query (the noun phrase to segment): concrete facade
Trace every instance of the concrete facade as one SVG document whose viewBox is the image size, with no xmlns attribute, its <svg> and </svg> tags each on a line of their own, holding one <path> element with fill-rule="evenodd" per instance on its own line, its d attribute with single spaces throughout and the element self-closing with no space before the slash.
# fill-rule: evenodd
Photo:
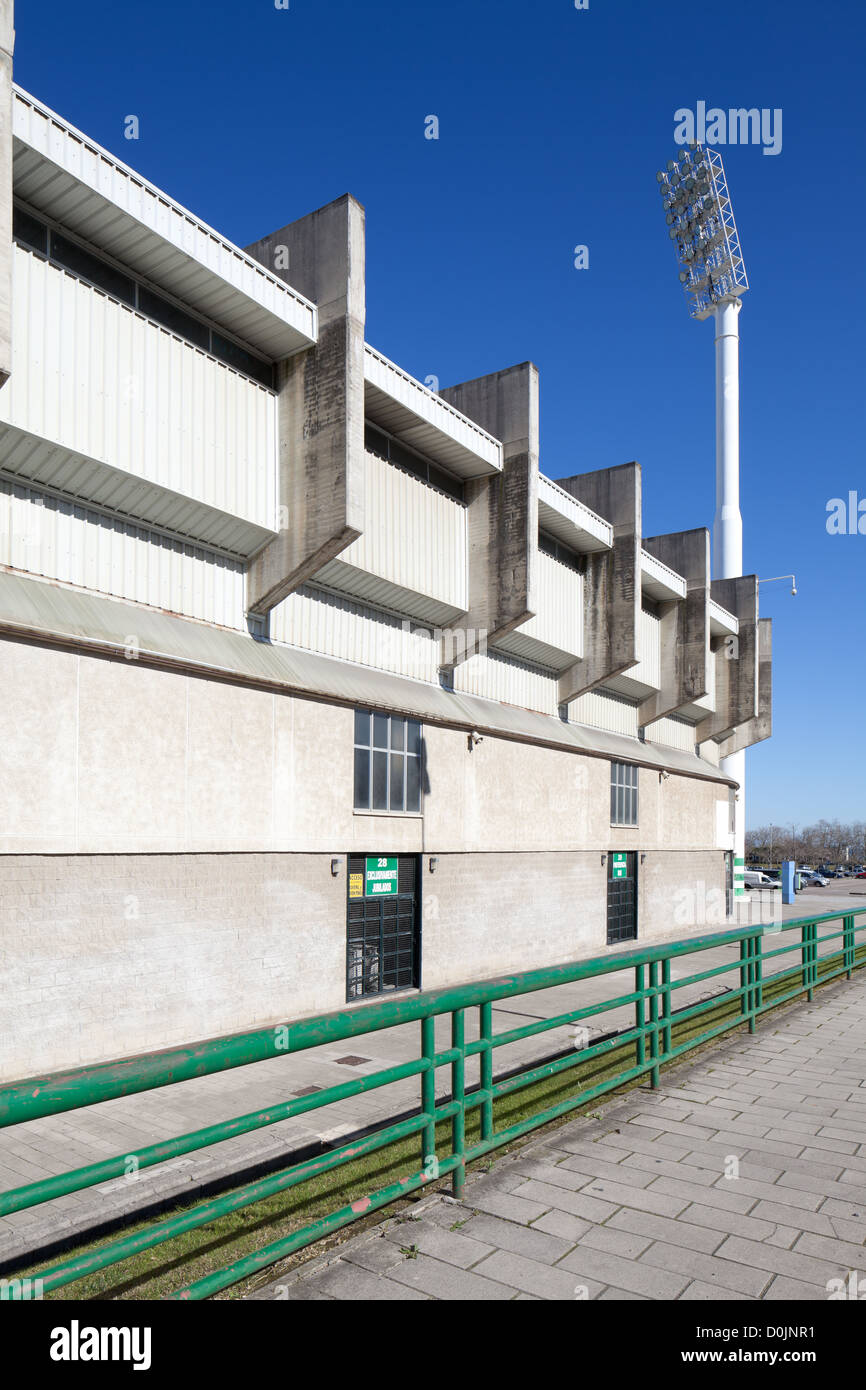
<svg viewBox="0 0 866 1390">
<path fill-rule="evenodd" d="M 700 741 L 728 737 L 739 727 L 758 717 L 759 696 L 758 619 L 758 582 L 755 575 L 712 582 L 713 597 L 738 618 L 738 631 L 735 639 L 723 639 L 718 645 L 718 658 L 715 663 L 716 690 L 715 711 L 698 725 L 697 736 Z"/>
<path fill-rule="evenodd" d="M 645 549 L 687 580 L 686 601 L 664 603 L 661 612 L 661 688 L 641 704 L 640 715 L 644 723 L 676 713 L 709 693 L 710 626 L 709 621 L 710 574 L 710 540 L 708 528 L 648 538 L 644 542 Z"/>
<path fill-rule="evenodd" d="M 384 816 L 352 811 L 351 709 L 47 646 L 2 641 L 0 663 L 3 688 L 0 872 L 3 882 L 0 928 L 6 984 L 0 1014 L 4 1078 L 341 1007 L 345 1000 L 346 856 L 370 851 L 420 856 L 422 929 L 420 980 L 428 988 L 514 969 L 532 968 L 604 949 L 606 854 L 640 850 L 638 920 L 644 941 L 669 932 L 685 900 L 724 890 L 724 858 L 714 846 L 717 806 L 726 793 L 716 782 L 639 770 L 639 828 L 609 826 L 609 762 L 489 736 L 470 753 L 463 731 L 430 725 L 425 730 L 427 780 L 420 815 Z M 344 750 L 322 767 L 322 748 Z"/>
<path fill-rule="evenodd" d="M 613 545 L 609 551 L 587 557 L 584 590 L 584 652 L 582 660 L 560 675 L 560 700 L 567 702 L 634 666 L 639 659 L 638 624 L 641 607 L 640 566 L 642 501 L 640 468 L 634 463 L 559 480 L 559 486 L 609 521 L 613 527 Z"/>
<path fill-rule="evenodd" d="M 772 731 L 772 620 L 758 619 L 757 624 L 758 707 L 756 716 L 748 719 L 718 743 L 720 756 L 724 758 L 771 737 Z"/>
<path fill-rule="evenodd" d="M 258 616 L 267 612 L 361 535 L 364 523 L 363 469 L 364 413 L 365 236 L 364 211 L 353 198 L 346 196 L 248 247 L 246 251 L 319 305 L 319 338 L 314 348 L 281 362 L 278 369 L 279 407 L 279 534 L 253 561 L 248 572 L 247 609 Z"/>
<path fill-rule="evenodd" d="M 65 295 L 109 313 L 127 332 L 145 424 L 126 453 L 107 430 L 86 454 L 74 438 L 58 447 L 44 421 L 28 413 L 28 379 L 41 365 L 26 336 L 25 295 L 3 299 L 10 235 L 0 235 L 0 370 L 5 302 L 19 346 L 11 383 L 0 387 L 0 820 L 0 1076 L 11 1078 L 340 1007 L 394 988 L 429 987 L 596 954 L 616 939 L 650 940 L 693 923 L 709 899 L 725 901 L 730 784 L 718 756 L 769 734 L 771 635 L 757 617 L 753 579 L 710 590 L 706 530 L 642 541 L 640 465 L 596 470 L 555 482 L 539 473 L 539 372 L 528 362 L 434 393 L 365 343 L 364 209 L 348 195 L 243 249 L 192 254 L 171 237 L 172 218 L 196 235 L 195 217 L 142 182 L 164 210 L 165 233 L 105 212 L 105 191 L 67 167 L 82 250 L 147 282 L 158 259 L 162 291 L 187 317 L 180 333 L 139 295 L 133 307 L 75 275 L 56 246 L 44 130 L 78 141 L 61 119 L 15 89 L 21 155 L 14 251 L 18 287 L 39 284 L 47 322 L 68 322 Z M 209 393 L 208 420 L 232 420 L 232 449 L 191 429 L 183 393 L 153 393 L 144 368 L 146 342 L 196 364 Z M 58 401 L 74 387 L 81 426 L 103 420 L 109 361 L 90 355 L 77 321 L 55 342 Z M 411 924 L 412 984 L 389 977 L 388 904 L 375 903 L 366 859 L 394 861 L 394 892 Z M 742 670 L 712 673 L 722 634 L 739 634 Z M 365 962 L 361 994 L 352 993 L 352 950 Z M 381 908 L 370 942 L 351 936 Z"/>
<path fill-rule="evenodd" d="M 503 475 L 474 480 L 467 488 L 468 525 L 470 556 L 470 602 L 465 625 L 477 636 L 462 646 L 462 660 L 476 653 L 483 642 L 493 643 L 535 615 L 538 523 L 539 393 L 538 371 L 530 362 L 495 374 L 442 390 L 442 397 L 503 442 Z M 443 653 L 443 665 L 454 665 L 451 651 Z"/>
</svg>

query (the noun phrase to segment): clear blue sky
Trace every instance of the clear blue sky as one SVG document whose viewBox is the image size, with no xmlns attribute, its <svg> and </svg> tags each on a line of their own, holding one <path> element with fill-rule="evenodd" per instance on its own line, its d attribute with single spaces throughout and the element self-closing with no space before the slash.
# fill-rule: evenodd
<svg viewBox="0 0 866 1390">
<path fill-rule="evenodd" d="M 828 536 L 826 502 L 853 490 L 866 499 L 864 455 L 863 61 L 866 18 L 854 0 L 737 0 L 695 13 L 672 0 L 592 0 L 584 12 L 568 0 L 437 0 L 294 0 L 281 11 L 269 0 L 150 0 L 144 5 L 104 0 L 17 0 L 15 80 L 242 246 L 348 191 L 367 208 L 368 340 L 421 379 L 432 373 L 445 385 L 531 358 L 542 372 L 542 470 L 554 477 L 637 459 L 644 467 L 644 533 L 712 525 L 714 493 L 713 327 L 689 320 L 662 216 L 654 172 L 673 152 L 674 111 L 705 100 L 709 106 L 783 109 L 783 147 L 775 157 L 752 145 L 723 149 L 751 285 L 742 314 L 742 474 L 746 570 L 769 576 L 796 570 L 799 596 L 776 584 L 764 590 L 761 613 L 774 619 L 775 737 L 749 753 L 748 822 L 866 818 L 864 735 L 866 536 Z M 125 116 L 141 120 L 138 143 L 122 138 Z M 589 247 L 589 270 L 572 268 L 576 244 Z M 424 118 L 440 118 L 440 140 L 424 140 Z"/>
</svg>

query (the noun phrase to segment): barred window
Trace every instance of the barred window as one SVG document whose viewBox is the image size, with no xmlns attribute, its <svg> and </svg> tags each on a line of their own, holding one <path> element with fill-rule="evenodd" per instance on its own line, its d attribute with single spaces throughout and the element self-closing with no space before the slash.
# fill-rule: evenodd
<svg viewBox="0 0 866 1390">
<path fill-rule="evenodd" d="M 390 715 L 358 710 L 355 715 L 354 760 L 354 806 L 356 810 L 370 810 L 386 812 L 420 812 L 422 747 L 421 726 L 418 721 Z"/>
<path fill-rule="evenodd" d="M 365 425 L 365 448 L 398 468 L 419 478 L 460 501 L 464 501 L 464 487 L 462 481 L 398 441 L 367 421 Z"/>
<path fill-rule="evenodd" d="M 64 236 L 16 204 L 13 213 L 13 238 L 22 245 L 39 253 L 71 273 L 138 311 L 144 316 L 270 389 L 274 387 L 274 365 L 257 357 L 239 343 L 225 337 L 209 325 L 163 297 L 76 241 Z"/>
<path fill-rule="evenodd" d="M 638 826 L 638 766 L 614 762 L 611 765 L 611 825 Z"/>
<path fill-rule="evenodd" d="M 578 554 L 546 532 L 539 530 L 538 535 L 538 550 L 548 555 L 574 570 L 582 572 L 584 566 Z"/>
</svg>

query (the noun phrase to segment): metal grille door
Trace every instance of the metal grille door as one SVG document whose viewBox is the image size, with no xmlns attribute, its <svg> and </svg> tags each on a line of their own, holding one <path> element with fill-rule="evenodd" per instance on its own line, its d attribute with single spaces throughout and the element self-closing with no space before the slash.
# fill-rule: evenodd
<svg viewBox="0 0 866 1390">
<path fill-rule="evenodd" d="M 417 887 L 418 870 L 416 856 L 383 857 L 349 856 L 347 942 L 347 999 L 351 1000 L 419 986 L 419 909 Z"/>
<path fill-rule="evenodd" d="M 615 852 L 608 853 L 607 914 L 607 943 L 612 944 L 623 941 L 637 939 L 638 932 L 637 913 L 637 852 Z"/>
<path fill-rule="evenodd" d="M 726 888 L 726 915 L 729 917 L 733 915 L 734 909 L 734 857 L 733 852 L 725 852 Z"/>
</svg>

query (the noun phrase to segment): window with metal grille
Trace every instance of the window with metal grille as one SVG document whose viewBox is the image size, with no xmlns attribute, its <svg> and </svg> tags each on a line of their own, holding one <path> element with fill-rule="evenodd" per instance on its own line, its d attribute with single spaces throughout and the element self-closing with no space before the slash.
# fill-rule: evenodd
<svg viewBox="0 0 866 1390">
<path fill-rule="evenodd" d="M 540 551 L 556 559 L 561 563 L 579 572 L 583 572 L 585 568 L 585 563 L 578 554 L 546 532 L 539 530 L 538 535 L 538 547 Z"/>
<path fill-rule="evenodd" d="M 396 467 L 417 477 L 460 501 L 464 501 L 464 489 L 462 481 L 368 421 L 365 424 L 365 448 Z"/>
<path fill-rule="evenodd" d="M 13 213 L 13 239 L 29 250 L 34 250 L 80 279 L 104 291 L 113 298 L 135 309 L 144 316 L 270 389 L 274 387 L 274 366 L 258 358 L 239 343 L 229 339 L 189 313 L 180 304 L 169 301 L 77 241 L 65 236 L 16 204 Z"/>
<path fill-rule="evenodd" d="M 638 766 L 614 762 L 611 765 L 611 825 L 638 826 Z"/>
<path fill-rule="evenodd" d="M 402 717 L 359 710 L 355 714 L 354 759 L 354 809 L 387 812 L 416 813 L 420 811 L 421 791 L 422 743 L 420 722 Z"/>
<path fill-rule="evenodd" d="M 349 893 L 347 927 L 347 1001 L 420 986 L 420 917 L 417 888 L 418 878 L 418 862 L 416 856 L 400 856 L 394 859 L 368 858 L 364 856 L 349 856 L 348 870 Z M 383 880 L 368 876 L 369 867 L 384 864 L 397 866 L 396 880 L 386 893 L 374 892 Z"/>
</svg>

